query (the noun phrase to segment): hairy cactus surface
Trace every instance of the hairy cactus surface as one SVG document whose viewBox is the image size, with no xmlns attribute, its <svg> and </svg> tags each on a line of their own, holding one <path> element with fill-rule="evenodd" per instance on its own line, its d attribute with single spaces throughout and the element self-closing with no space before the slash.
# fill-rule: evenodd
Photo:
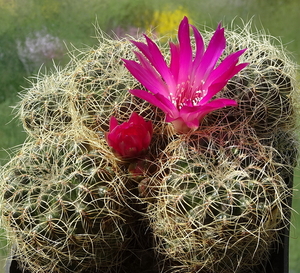
<svg viewBox="0 0 300 273">
<path fill-rule="evenodd" d="M 125 221 L 126 211 L 118 197 L 122 189 L 122 183 L 116 175 L 118 168 L 108 159 L 104 151 L 91 149 L 88 143 L 71 141 L 67 139 L 52 144 L 40 142 L 27 143 L 19 153 L 10 163 L 4 172 L 4 178 L 7 182 L 3 189 L 3 197 L 5 205 L 2 209 L 4 223 L 11 232 L 11 238 L 16 250 L 15 254 L 17 260 L 32 272 L 93 272 L 101 267 L 108 268 L 112 267 L 120 262 L 120 252 L 128 242 L 128 228 Z"/>
<path fill-rule="evenodd" d="M 228 32 L 229 53 L 247 47 L 246 53 L 240 59 L 251 63 L 237 75 L 232 78 L 224 89 L 218 96 L 222 97 L 235 98 L 238 102 L 238 107 L 218 110 L 206 116 L 199 131 L 193 134 L 179 138 L 168 145 L 159 160 L 158 172 L 151 182 L 152 194 L 156 196 L 156 201 L 150 204 L 146 214 L 156 239 L 156 251 L 161 255 L 162 267 L 167 272 L 261 272 L 266 266 L 270 254 L 277 243 L 282 230 L 289 226 L 289 216 L 293 168 L 296 164 L 298 147 L 294 133 L 296 108 L 293 100 L 297 92 L 295 82 L 295 66 L 280 48 L 272 45 L 270 38 L 262 34 L 255 36 L 245 29 L 240 32 Z"/>
<path fill-rule="evenodd" d="M 247 51 L 240 57 L 244 61 L 246 60 L 251 63 L 238 75 L 233 78 L 225 88 L 225 92 L 228 92 L 230 97 L 236 98 L 239 102 L 239 107 L 235 109 L 233 114 L 234 118 L 241 118 L 240 122 L 247 123 L 255 129 L 259 138 L 266 138 L 270 137 L 274 134 L 274 130 L 282 129 L 286 131 L 294 127 L 295 117 L 294 109 L 295 105 L 293 102 L 295 91 L 295 82 L 296 74 L 295 65 L 287 55 L 284 49 L 274 45 L 276 41 L 262 32 L 255 34 L 251 33 L 247 28 L 238 32 L 234 31 L 228 33 L 228 38 L 227 40 L 230 45 L 227 49 L 246 47 Z"/>
<path fill-rule="evenodd" d="M 284 216 L 289 212 L 288 199 L 291 195 L 291 191 L 278 171 L 279 166 L 272 164 L 274 149 L 259 144 L 256 139 L 251 139 L 248 135 L 248 143 L 240 144 L 245 135 L 240 135 L 241 139 L 237 139 L 238 132 L 236 132 L 233 139 L 227 139 L 226 145 L 220 143 L 220 139 L 212 134 L 208 138 L 202 134 L 172 143 L 166 150 L 169 159 L 160 167 L 160 171 L 157 175 L 157 201 L 148 206 L 147 215 L 156 238 L 156 251 L 169 259 L 164 265 L 170 262 L 174 264 L 170 272 L 190 272 L 235 272 L 247 272 L 268 259 L 269 251 L 273 243 L 279 239 L 276 230 L 286 227 L 290 220 Z"/>
<path fill-rule="evenodd" d="M 183 83 L 177 99 L 172 100 L 170 90 L 162 84 L 157 94 L 154 82 L 161 81 L 161 76 L 141 78 L 142 84 L 131 75 L 127 68 L 140 79 L 139 71 L 133 69 L 142 64 L 133 63 L 138 59 L 149 71 L 154 71 L 152 56 L 145 51 L 148 59 L 141 57 L 142 53 L 134 53 L 134 44 L 142 51 L 146 49 L 143 37 L 132 43 L 126 39 L 116 40 L 101 35 L 98 48 L 72 55 L 72 60 L 65 68 L 50 75 L 38 76 L 36 82 L 22 93 L 21 100 L 16 109 L 28 137 L 23 146 L 1 170 L 1 224 L 5 228 L 13 246 L 15 257 L 22 269 L 34 272 L 60 273 L 75 272 L 133 272 L 138 268 L 138 272 L 235 273 L 262 272 L 274 250 L 279 244 L 283 230 L 288 229 L 293 169 L 297 163 L 298 147 L 295 135 L 296 97 L 297 93 L 295 65 L 282 48 L 272 44 L 272 38 L 262 33 L 251 33 L 249 25 L 244 28 L 225 31 L 227 47 L 220 57 L 220 64 L 229 55 L 242 65 L 233 62 L 230 80 L 224 71 L 220 84 L 215 77 L 211 88 L 227 83 L 213 96 L 217 106 L 198 119 L 189 115 L 200 109 L 198 93 L 202 90 L 184 89 L 190 82 Z M 176 64 L 176 45 L 172 44 L 172 52 L 168 51 L 168 45 L 158 39 L 152 43 L 147 40 L 154 56 L 163 56 L 167 63 L 172 59 Z M 136 132 L 141 120 L 149 133 L 138 154 L 134 152 L 141 141 L 136 140 L 141 134 Z M 196 32 L 191 41 L 191 48 L 199 47 L 199 37 Z M 203 31 L 203 37 L 206 44 L 213 35 L 210 31 Z M 110 137 L 120 142 L 111 147 L 107 137 L 111 133 Z M 165 66 L 160 62 L 157 70 L 166 74 Z M 187 91 L 195 92 L 192 102 L 186 96 L 190 95 Z M 189 35 L 189 24 L 180 29 Z M 153 97 L 159 93 L 158 98 L 164 100 L 165 106 Z M 217 31 L 221 36 L 223 31 L 219 25 Z M 148 83 L 152 93 L 146 93 Z M 124 146 L 133 150 L 124 152 Z M 199 121 L 199 127 L 195 129 L 195 122 Z M 119 130 L 111 131 L 120 124 Z M 128 125 L 131 121 L 135 123 L 132 127 Z M 170 105 L 179 102 L 175 107 Z M 130 139 L 129 143 L 121 142 Z M 155 48 L 155 42 L 160 53 Z"/>
<path fill-rule="evenodd" d="M 49 132 L 58 134 L 70 127 L 72 120 L 71 108 L 69 107 L 70 97 L 67 91 L 67 86 L 70 81 L 67 76 L 65 76 L 62 72 L 51 75 L 42 81 L 37 81 L 35 84 L 23 98 L 18 110 L 20 114 L 24 129 L 30 135 L 39 137 L 44 135 Z"/>
</svg>

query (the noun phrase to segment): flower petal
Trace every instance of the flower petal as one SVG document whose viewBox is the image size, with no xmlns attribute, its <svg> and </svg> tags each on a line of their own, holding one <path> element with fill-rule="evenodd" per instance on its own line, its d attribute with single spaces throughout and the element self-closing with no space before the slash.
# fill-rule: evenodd
<svg viewBox="0 0 300 273">
<path fill-rule="evenodd" d="M 189 25 L 187 17 L 184 17 L 179 26 L 178 34 L 179 46 L 179 62 L 180 64 L 178 68 L 179 72 L 178 84 L 179 83 L 186 81 L 191 72 L 192 56 L 192 49 L 191 45 L 189 29 Z"/>
<path fill-rule="evenodd" d="M 196 72 L 197 76 L 197 80 L 195 83 L 197 86 L 200 85 L 201 81 L 205 81 L 208 76 L 214 68 L 218 60 L 222 54 L 226 46 L 226 40 L 224 34 L 224 28 L 221 28 L 221 24 L 219 24 L 213 36 L 210 41 L 208 46 L 204 54 L 200 64 Z"/>
<path fill-rule="evenodd" d="M 233 69 L 231 68 L 235 67 L 239 60 L 239 57 L 244 53 L 246 49 L 245 49 L 238 51 L 229 55 L 211 72 L 206 81 L 206 84 L 209 85 L 221 76 L 224 77 L 225 74 L 227 78 L 227 80 L 237 73 L 233 74 Z M 226 79 L 221 80 L 222 81 Z M 229 72 L 231 73 L 226 73 Z"/>
<path fill-rule="evenodd" d="M 145 44 L 141 42 L 132 41 L 132 42 L 144 55 L 148 60 L 147 62 L 152 65 L 166 82 L 171 88 L 176 88 L 176 84 L 174 80 L 174 78 L 170 70 L 165 61 L 163 56 L 160 51 L 158 47 L 148 36 L 144 35 L 144 36 L 146 40 L 147 44 Z M 145 60 L 143 63 L 145 64 Z"/>
<path fill-rule="evenodd" d="M 224 33 L 224 28 L 219 24 L 210 41 L 206 50 L 203 38 L 197 28 L 192 25 L 189 25 L 188 18 L 184 17 L 179 26 L 178 33 L 178 44 L 170 42 L 170 64 L 168 65 L 164 57 L 157 44 L 145 35 L 146 43 L 136 42 L 132 41 L 139 50 L 135 54 L 139 62 L 124 60 L 126 67 L 132 74 L 148 91 L 135 89 L 129 91 L 134 95 L 147 101 L 165 112 L 167 122 L 172 122 L 176 130 L 182 133 L 192 129 L 198 128 L 199 124 L 205 115 L 214 110 L 227 106 L 236 106 L 237 104 L 234 100 L 226 99 L 218 99 L 211 101 L 216 94 L 221 91 L 230 79 L 248 64 L 246 63 L 238 64 L 239 58 L 246 50 L 241 50 L 231 54 L 224 59 L 218 66 L 216 66 L 226 47 L 226 41 Z M 195 41 L 195 50 L 191 43 L 190 28 L 192 28 Z"/>
<path fill-rule="evenodd" d="M 170 70 L 173 76 L 176 83 L 178 83 L 178 81 L 179 69 L 178 69 L 180 65 L 179 54 L 180 53 L 179 46 L 180 45 L 176 44 L 170 42 L 169 44 L 170 46 L 170 53 L 171 55 L 170 60 L 171 58 L 170 65 Z"/>
<path fill-rule="evenodd" d="M 137 113 L 133 112 L 130 117 L 128 121 L 116 126 L 117 121 L 114 117 L 110 118 L 112 127 L 111 125 L 110 131 L 105 134 L 105 136 L 109 146 L 112 147 L 113 151 L 117 154 L 123 158 L 130 158 L 140 156 L 148 147 L 151 141 L 152 133 L 153 131 L 151 122 L 146 122 L 143 117 L 138 115 Z"/>
<path fill-rule="evenodd" d="M 125 66 L 130 72 L 144 87 L 150 91 L 155 94 L 157 93 L 161 93 L 167 95 L 169 94 L 168 89 L 164 82 L 163 81 L 155 71 L 155 70 L 145 67 L 138 63 L 134 61 L 130 60 L 123 60 L 125 64 Z"/>
<path fill-rule="evenodd" d="M 228 106 L 237 106 L 237 102 L 233 100 L 224 98 L 220 98 L 213 101 L 204 105 L 193 107 L 183 107 L 180 112 L 180 116 L 186 123 L 188 127 L 193 128 L 199 127 L 199 124 L 203 117 L 209 113 L 218 109 Z"/>
<path fill-rule="evenodd" d="M 145 56 L 151 63 L 153 62 L 151 54 L 149 50 L 149 49 L 148 45 L 142 42 L 138 42 L 138 41 L 131 40 L 131 41 Z"/>
<path fill-rule="evenodd" d="M 128 122 L 128 123 L 132 123 L 139 124 L 144 122 L 144 121 L 143 117 L 139 116 L 136 112 L 133 112 L 130 116 Z"/>
<path fill-rule="evenodd" d="M 204 42 L 202 37 L 200 33 L 196 27 L 192 25 L 191 25 L 194 34 L 196 46 L 196 53 L 194 59 L 193 66 L 193 70 L 197 69 L 199 66 L 203 56 L 205 48 Z"/>
<path fill-rule="evenodd" d="M 223 89 L 231 78 L 235 75 L 242 69 L 248 65 L 248 63 L 243 63 L 236 66 L 229 67 L 229 69 L 222 74 L 209 85 L 211 86 L 205 87 L 208 91 L 206 95 L 207 96 L 204 96 L 200 103 L 203 104 L 207 103 L 213 96 Z"/>
<path fill-rule="evenodd" d="M 174 89 L 176 88 L 176 84 L 174 80 L 174 78 L 161 52 L 158 47 L 151 39 L 146 36 L 145 36 L 151 56 L 151 63 L 165 81 L 169 87 L 169 88 Z"/>
<path fill-rule="evenodd" d="M 110 118 L 109 126 L 109 130 L 111 131 L 116 127 L 118 126 L 118 122 L 116 118 L 113 116 Z"/>
<path fill-rule="evenodd" d="M 147 101 L 160 109 L 167 114 L 167 113 L 173 116 L 174 115 L 178 115 L 178 111 L 177 109 L 171 101 L 167 98 L 160 94 L 157 94 L 153 95 L 148 92 L 144 90 L 143 90 L 134 89 L 129 91 L 131 94 L 136 96 L 142 99 Z"/>
</svg>

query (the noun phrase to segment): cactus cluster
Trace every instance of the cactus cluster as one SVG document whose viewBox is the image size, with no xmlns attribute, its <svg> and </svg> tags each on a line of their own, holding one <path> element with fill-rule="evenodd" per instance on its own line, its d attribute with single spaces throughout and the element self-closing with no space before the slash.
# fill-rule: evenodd
<svg viewBox="0 0 300 273">
<path fill-rule="evenodd" d="M 226 32 L 228 46 L 224 55 L 246 47 L 247 51 L 241 58 L 250 64 L 230 80 L 217 96 L 236 99 L 238 107 L 223 108 L 206 115 L 197 131 L 185 134 L 177 134 L 171 124 L 164 122 L 164 112 L 147 102 L 130 94 L 127 90 L 144 88 L 129 74 L 121 59 L 134 59 L 133 46 L 127 39 L 116 40 L 102 36 L 98 47 L 73 57 L 69 65 L 51 75 L 39 76 L 29 89 L 25 90 L 17 107 L 19 117 L 29 137 L 23 146 L 1 170 L 1 224 L 6 230 L 14 249 L 14 255 L 21 268 L 36 272 L 66 273 L 71 272 L 134 272 L 133 264 L 141 272 L 202 272 L 206 273 L 255 272 L 255 267 L 264 266 L 283 229 L 289 225 L 289 200 L 292 194 L 290 183 L 297 156 L 296 139 L 293 132 L 295 125 L 295 65 L 286 55 L 283 49 L 274 46 L 266 35 L 253 34 L 247 28 Z M 111 116 L 124 123 L 134 111 L 153 124 L 153 136 L 146 156 L 130 160 L 118 157 L 108 145 L 105 136 L 109 129 Z M 161 50 L 166 53 L 166 60 L 170 57 L 161 43 Z M 206 41 L 212 34 L 208 31 L 204 35 Z"/>
</svg>

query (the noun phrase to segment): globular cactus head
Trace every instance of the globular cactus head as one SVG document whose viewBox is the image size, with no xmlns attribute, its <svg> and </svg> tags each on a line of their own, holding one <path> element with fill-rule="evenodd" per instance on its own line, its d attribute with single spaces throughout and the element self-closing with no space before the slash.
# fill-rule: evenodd
<svg viewBox="0 0 300 273">
<path fill-rule="evenodd" d="M 27 143 L 6 167 L 1 178 L 5 182 L 2 186 L 2 223 L 6 229 L 14 247 L 15 258 L 23 267 L 31 272 L 79 272 L 111 268 L 120 262 L 121 258 L 120 253 L 126 246 L 129 240 L 128 233 L 129 229 L 126 220 L 126 209 L 119 197 L 124 191 L 124 185 L 117 174 L 118 168 L 113 161 L 109 160 L 109 154 L 100 149 L 94 150 L 87 141 L 61 140 L 56 139 L 56 143 L 33 142 Z"/>
<path fill-rule="evenodd" d="M 247 123 L 256 130 L 258 137 L 263 138 L 268 138 L 272 136 L 277 129 L 287 131 L 295 127 L 295 119 L 297 108 L 295 101 L 298 92 L 296 81 L 296 66 L 294 62 L 282 45 L 280 47 L 280 42 L 271 36 L 266 34 L 262 31 L 254 33 L 250 30 L 250 23 L 242 28 L 238 28 L 235 30 L 228 30 L 226 34 L 228 46 L 223 53 L 227 54 L 233 50 L 247 48 L 246 52 L 240 57 L 240 60 L 249 62 L 248 66 L 230 80 L 223 91 L 227 96 L 238 100 L 238 107 L 230 109 L 232 112 L 227 116 L 230 122 L 238 122 Z"/>
<path fill-rule="evenodd" d="M 72 123 L 72 109 L 70 106 L 70 95 L 68 91 L 71 87 L 71 82 L 68 76 L 61 71 L 48 76 L 47 76 L 41 81 L 39 77 L 35 83 L 33 83 L 31 87 L 21 94 L 21 101 L 18 106 L 17 110 L 25 130 L 30 136 L 39 137 L 49 133 L 54 134 L 59 134 L 69 129 Z"/>
<path fill-rule="evenodd" d="M 286 227 L 290 221 L 287 216 L 290 209 L 288 201 L 291 196 L 291 190 L 279 173 L 278 169 L 284 167 L 273 163 L 274 148 L 261 145 L 256 138 L 241 134 L 242 127 L 232 133 L 204 131 L 198 135 L 176 141 L 168 146 L 165 151 L 169 158 L 161 165 L 156 177 L 157 181 L 152 187 L 156 187 L 156 201 L 149 205 L 146 216 L 148 218 L 156 240 L 156 251 L 164 257 L 162 266 L 167 268 L 171 265 L 168 272 L 213 272 L 247 272 L 267 261 L 270 251 L 279 238 L 279 231 Z"/>
<path fill-rule="evenodd" d="M 156 160 L 157 172 L 142 181 L 140 189 L 142 195 L 150 199 L 146 216 L 154 233 L 156 250 L 161 255 L 162 267 L 168 272 L 250 272 L 263 270 L 273 249 L 278 243 L 280 235 L 289 224 L 289 217 L 293 169 L 296 163 L 298 146 L 294 133 L 297 108 L 294 100 L 297 93 L 297 87 L 295 83 L 296 66 L 287 56 L 283 49 L 272 45 L 271 38 L 264 35 L 251 35 L 247 27 L 239 33 L 235 31 L 227 31 L 227 46 L 222 61 L 227 55 L 247 47 L 246 52 L 240 58 L 240 62 L 249 62 L 248 66 L 230 79 L 225 87 L 215 97 L 220 98 L 236 99 L 238 106 L 219 109 L 206 115 L 195 132 L 176 136 L 176 131 L 169 131 L 174 137 Z M 207 37 L 211 37 L 212 33 L 206 33 Z"/>
<path fill-rule="evenodd" d="M 151 120 L 154 126 L 158 136 L 164 137 L 162 133 L 165 129 L 166 125 L 161 123 L 164 118 L 162 112 L 147 102 L 131 95 L 128 91 L 135 88 L 143 88 L 130 74 L 124 66 L 122 59 L 127 58 L 133 58 L 133 46 L 131 42 L 126 39 L 119 40 L 115 40 L 108 38 L 103 34 L 100 45 L 97 49 L 90 49 L 76 57 L 72 56 L 72 60 L 65 68 L 50 75 L 39 75 L 31 87 L 25 90 L 21 95 L 21 100 L 17 106 L 16 111 L 22 123 L 25 130 L 29 136 L 37 139 L 42 138 L 42 139 L 60 136 L 64 134 L 76 137 L 77 134 L 86 134 L 89 139 L 91 135 L 97 134 L 102 136 L 109 131 L 109 121 L 112 116 L 116 118 L 120 124 L 127 121 L 134 111 L 147 120 Z"/>
</svg>

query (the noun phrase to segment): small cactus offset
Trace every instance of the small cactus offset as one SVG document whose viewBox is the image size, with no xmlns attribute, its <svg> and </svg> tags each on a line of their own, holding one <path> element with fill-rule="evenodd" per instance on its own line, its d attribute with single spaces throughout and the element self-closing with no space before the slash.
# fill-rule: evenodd
<svg viewBox="0 0 300 273">
<path fill-rule="evenodd" d="M 262 272 L 274 250 L 280 243 L 281 232 L 289 227 L 289 222 L 293 169 L 297 162 L 298 148 L 295 134 L 296 98 L 295 66 L 283 49 L 272 44 L 270 36 L 251 33 L 247 25 L 244 29 L 226 30 L 219 24 L 215 32 L 205 31 L 201 34 L 185 17 L 178 27 L 178 42 L 168 44 L 146 37 L 131 41 L 124 39 L 116 40 L 102 36 L 98 47 L 72 57 L 72 61 L 63 69 L 39 78 L 22 95 L 16 110 L 28 137 L 22 148 L 1 170 L 1 224 L 6 230 L 14 251 L 14 256 L 22 270 L 59 273 L 76 272 L 142 272 L 231 273 Z"/>
</svg>

